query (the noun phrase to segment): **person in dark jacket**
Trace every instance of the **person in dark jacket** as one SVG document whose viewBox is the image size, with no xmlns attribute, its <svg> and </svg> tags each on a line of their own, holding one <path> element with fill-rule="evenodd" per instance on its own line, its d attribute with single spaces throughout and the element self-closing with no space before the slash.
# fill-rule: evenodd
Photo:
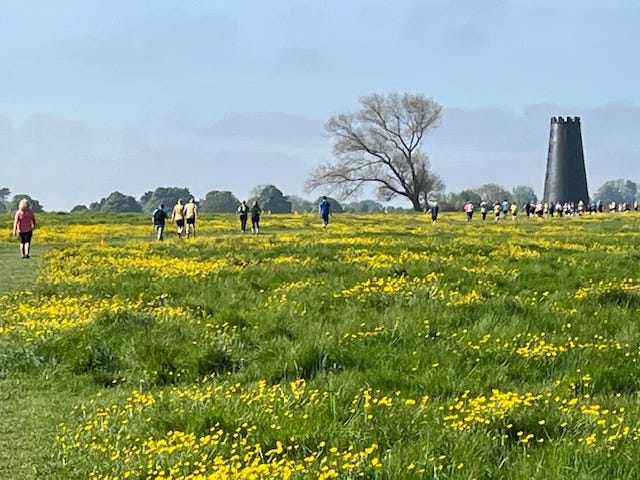
<svg viewBox="0 0 640 480">
<path fill-rule="evenodd" d="M 165 228 L 165 222 L 169 215 L 164 209 L 165 205 L 161 203 L 158 208 L 155 209 L 152 214 L 152 220 L 154 228 L 157 233 L 157 241 L 163 241 L 163 236 Z"/>
<path fill-rule="evenodd" d="M 247 221 L 250 208 L 247 203 L 244 199 L 238 208 L 236 212 L 240 215 L 239 216 L 241 227 L 241 231 L 244 233 L 246 230 Z"/>
<path fill-rule="evenodd" d="M 251 210 L 252 233 L 258 234 L 259 230 L 260 216 L 261 216 L 262 210 L 259 206 L 257 201 L 254 201 Z"/>
</svg>

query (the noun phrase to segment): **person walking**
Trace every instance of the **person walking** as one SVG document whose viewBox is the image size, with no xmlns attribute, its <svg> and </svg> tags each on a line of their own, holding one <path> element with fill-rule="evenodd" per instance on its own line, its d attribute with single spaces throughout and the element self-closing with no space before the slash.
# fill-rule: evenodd
<svg viewBox="0 0 640 480">
<path fill-rule="evenodd" d="M 482 216 L 482 220 L 485 221 L 489 208 L 489 204 L 487 201 L 483 200 L 482 200 L 480 204 L 480 211 Z"/>
<path fill-rule="evenodd" d="M 252 233 L 258 234 L 259 230 L 260 216 L 261 216 L 262 210 L 259 206 L 257 201 L 254 201 L 251 210 Z"/>
<path fill-rule="evenodd" d="M 503 218 L 506 220 L 508 212 L 510 207 L 510 203 L 505 199 L 504 199 L 501 206 L 502 206 Z"/>
<path fill-rule="evenodd" d="M 185 225 L 187 238 L 189 238 L 190 234 L 193 234 L 194 239 L 196 235 L 196 222 L 198 214 L 197 210 L 197 206 L 193 197 L 191 197 L 190 201 L 185 205 L 183 210 L 185 221 Z"/>
<path fill-rule="evenodd" d="M 437 219 L 439 211 L 439 207 L 438 202 L 434 200 L 435 201 L 430 202 L 430 206 L 429 210 L 431 214 L 431 218 L 434 223 L 438 220 Z"/>
<path fill-rule="evenodd" d="M 14 217 L 13 232 L 14 236 L 19 236 L 20 240 L 20 252 L 23 259 L 30 259 L 30 249 L 33 231 L 36 226 L 36 221 L 34 213 L 31 209 L 29 201 L 26 197 L 19 201 L 18 210 L 17 210 Z"/>
<path fill-rule="evenodd" d="M 329 218 L 331 213 L 331 205 L 326 196 L 323 196 L 321 201 L 318 206 L 320 216 L 322 220 L 323 224 L 323 228 L 326 228 L 329 222 Z"/>
<path fill-rule="evenodd" d="M 494 204 L 493 208 L 495 217 L 495 221 L 499 221 L 502 212 L 502 208 L 501 205 L 497 200 Z"/>
<path fill-rule="evenodd" d="M 473 217 L 474 205 L 471 201 L 467 201 L 463 207 L 466 214 L 467 222 L 471 222 Z"/>
<path fill-rule="evenodd" d="M 177 204 L 173 207 L 171 217 L 171 222 L 176 224 L 177 230 L 177 234 L 179 238 L 182 238 L 182 234 L 184 229 L 184 206 L 182 200 L 178 199 Z"/>
<path fill-rule="evenodd" d="M 157 241 L 163 241 L 163 237 L 164 233 L 166 220 L 169 216 L 165 209 L 164 203 L 161 203 L 158 208 L 155 209 L 152 214 L 152 220 L 154 228 L 157 233 Z"/>
<path fill-rule="evenodd" d="M 248 216 L 250 209 L 246 201 L 247 200 L 243 200 L 239 207 L 238 206 L 237 212 L 239 215 L 241 230 L 244 234 L 246 232 L 246 228 L 248 217 Z"/>
<path fill-rule="evenodd" d="M 510 207 L 510 211 L 512 219 L 514 222 L 517 221 L 517 220 L 518 207 L 515 201 L 513 201 Z"/>
</svg>

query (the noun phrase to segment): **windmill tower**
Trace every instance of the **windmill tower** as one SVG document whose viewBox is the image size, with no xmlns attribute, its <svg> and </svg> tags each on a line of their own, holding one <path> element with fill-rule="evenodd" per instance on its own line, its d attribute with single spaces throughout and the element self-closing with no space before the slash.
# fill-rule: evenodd
<svg viewBox="0 0 640 480">
<path fill-rule="evenodd" d="M 543 201 L 548 202 L 576 202 L 583 200 L 586 205 L 589 201 L 581 131 L 580 117 L 567 117 L 565 121 L 563 117 L 551 117 L 549 146 L 544 188 Z"/>
</svg>

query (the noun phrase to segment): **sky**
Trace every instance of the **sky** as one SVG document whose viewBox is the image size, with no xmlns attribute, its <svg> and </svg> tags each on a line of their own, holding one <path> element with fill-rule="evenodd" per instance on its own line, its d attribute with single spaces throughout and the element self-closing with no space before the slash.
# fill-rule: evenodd
<svg viewBox="0 0 640 480">
<path fill-rule="evenodd" d="M 187 187 L 199 199 L 211 190 L 230 190 L 241 200 L 257 185 L 274 184 L 286 194 L 313 199 L 327 192 L 304 192 L 304 182 L 316 165 L 332 160 L 332 142 L 323 127 L 330 116 L 358 111 L 360 98 L 373 93 L 420 93 L 436 100 L 443 108 L 439 127 L 429 132 L 422 145 L 434 171 L 442 177 L 449 192 L 496 182 L 506 188 L 526 184 L 542 195 L 551 116 L 580 116 L 590 194 L 608 180 L 627 178 L 640 183 L 640 64 L 637 60 L 640 37 L 640 3 L 635 0 L 395 0 L 262 1 L 142 0 L 4 0 L 0 28 L 0 186 L 35 197 L 47 211 L 64 210 L 98 201 L 115 190 L 136 197 L 162 186 Z M 359 199 L 374 197 L 366 192 Z"/>
</svg>

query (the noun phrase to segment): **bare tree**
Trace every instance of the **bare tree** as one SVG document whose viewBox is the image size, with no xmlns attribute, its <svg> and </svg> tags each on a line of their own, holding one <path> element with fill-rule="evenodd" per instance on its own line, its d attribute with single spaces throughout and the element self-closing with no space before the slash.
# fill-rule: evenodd
<svg viewBox="0 0 640 480">
<path fill-rule="evenodd" d="M 346 199 L 366 185 L 376 185 L 378 199 L 386 201 L 399 196 L 408 198 L 417 212 L 426 206 L 428 192 L 444 190 L 444 184 L 438 175 L 430 170 L 430 163 L 427 155 L 419 150 L 425 134 L 432 128 L 437 127 L 442 107 L 431 99 L 419 94 L 393 94 L 385 95 L 374 94 L 360 99 L 362 107 L 357 113 L 342 114 L 328 119 L 325 128 L 334 140 L 333 150 L 335 161 L 322 164 L 315 168 L 305 183 L 305 187 L 308 192 L 324 187 Z"/>
</svg>

